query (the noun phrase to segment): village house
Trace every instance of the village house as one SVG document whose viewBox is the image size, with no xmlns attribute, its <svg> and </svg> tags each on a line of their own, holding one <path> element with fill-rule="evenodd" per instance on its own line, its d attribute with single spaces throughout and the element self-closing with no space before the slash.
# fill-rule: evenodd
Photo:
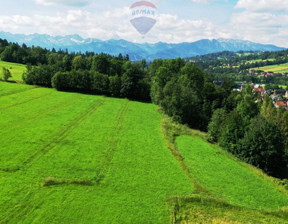
<svg viewBox="0 0 288 224">
<path fill-rule="evenodd" d="M 262 78 L 263 77 L 265 77 L 274 76 L 274 72 L 263 72 Z"/>
<path fill-rule="evenodd" d="M 264 90 L 264 88 L 254 88 L 253 90 L 256 92 L 262 93 Z"/>
<path fill-rule="evenodd" d="M 275 106 L 277 109 L 281 106 L 283 106 L 286 110 L 287 108 L 287 102 L 283 101 L 277 101 L 276 103 L 275 101 Z"/>
<path fill-rule="evenodd" d="M 253 91 L 257 93 L 261 94 L 262 98 L 265 94 L 265 92 L 264 88 L 254 88 Z"/>
</svg>

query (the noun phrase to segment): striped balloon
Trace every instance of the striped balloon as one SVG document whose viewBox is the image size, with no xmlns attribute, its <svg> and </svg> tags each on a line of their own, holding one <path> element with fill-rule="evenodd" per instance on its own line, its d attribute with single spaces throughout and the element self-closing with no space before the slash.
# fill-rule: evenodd
<svg viewBox="0 0 288 224">
<path fill-rule="evenodd" d="M 140 2 L 135 2 L 130 8 L 132 16 L 132 18 L 130 21 L 131 23 L 138 32 L 143 35 L 147 34 L 157 22 L 156 18 L 157 8 L 153 3 L 146 1 L 138 1 Z"/>
</svg>

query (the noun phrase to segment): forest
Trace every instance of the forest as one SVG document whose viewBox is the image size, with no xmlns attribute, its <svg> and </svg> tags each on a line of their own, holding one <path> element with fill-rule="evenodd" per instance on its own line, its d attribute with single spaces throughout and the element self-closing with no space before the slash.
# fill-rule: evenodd
<svg viewBox="0 0 288 224">
<path fill-rule="evenodd" d="M 287 174 L 288 124 L 288 111 L 283 108 L 276 109 L 269 97 L 263 97 L 254 91 L 252 86 L 247 84 L 242 92 L 233 91 L 233 79 L 223 79 L 222 85 L 216 85 L 212 82 L 219 74 L 223 77 L 223 70 L 214 70 L 215 74 L 211 74 L 211 70 L 207 72 L 213 62 L 189 61 L 180 58 L 167 60 L 157 59 L 149 63 L 144 60 L 133 63 L 129 60 L 129 56 L 120 54 L 116 56 L 101 54 L 96 54 L 92 52 L 78 53 L 59 50 L 49 50 L 38 47 L 28 47 L 24 44 L 21 46 L 16 43 L 10 43 L 6 40 L 0 40 L 0 56 L 3 61 L 27 64 L 27 70 L 23 75 L 23 79 L 26 84 L 48 87 L 52 87 L 60 91 L 68 91 L 109 96 L 154 103 L 160 106 L 163 111 L 177 122 L 187 125 L 192 128 L 207 132 L 208 140 L 213 143 L 217 143 L 229 152 L 235 155 L 242 160 L 260 168 L 269 175 L 281 178 L 288 178 Z"/>
</svg>

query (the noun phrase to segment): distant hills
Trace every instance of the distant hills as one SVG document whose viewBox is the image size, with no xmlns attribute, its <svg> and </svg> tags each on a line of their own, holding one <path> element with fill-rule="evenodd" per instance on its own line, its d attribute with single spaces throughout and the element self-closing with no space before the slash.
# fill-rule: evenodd
<svg viewBox="0 0 288 224">
<path fill-rule="evenodd" d="M 0 38 L 6 39 L 10 42 L 16 42 L 20 44 L 24 43 L 28 46 L 38 46 L 49 49 L 55 48 L 56 50 L 61 49 L 63 50 L 68 49 L 69 52 L 80 52 L 92 51 L 96 53 L 107 53 L 113 55 L 117 55 L 121 53 L 124 55 L 128 54 L 133 61 L 144 59 L 149 60 L 153 60 L 157 58 L 163 58 L 163 59 L 180 57 L 184 58 L 218 52 L 225 51 L 231 51 L 235 52 L 240 51 L 277 51 L 285 49 L 274 45 L 266 45 L 247 41 L 228 39 L 211 39 L 213 40 L 203 39 L 195 42 L 187 43 L 172 44 L 160 42 L 153 44 L 145 43 L 141 44 L 137 43 L 133 43 L 125 40 L 110 40 L 104 41 L 96 39 L 90 38 L 85 39 L 76 34 L 75 35 L 59 36 L 55 37 L 43 34 L 33 34 L 29 35 L 19 34 L 13 34 L 6 32 L 0 32 Z"/>
</svg>

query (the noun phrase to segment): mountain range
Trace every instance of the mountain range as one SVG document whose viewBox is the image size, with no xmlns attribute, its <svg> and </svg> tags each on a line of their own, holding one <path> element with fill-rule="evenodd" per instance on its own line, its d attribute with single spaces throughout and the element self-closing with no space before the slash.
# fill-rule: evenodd
<svg viewBox="0 0 288 224">
<path fill-rule="evenodd" d="M 104 41 L 96 39 L 90 38 L 85 39 L 78 35 L 54 36 L 43 34 L 32 34 L 28 35 L 22 34 L 14 34 L 6 32 L 0 32 L 0 39 L 6 39 L 10 42 L 14 42 L 20 44 L 24 43 L 28 46 L 38 46 L 49 49 L 57 49 L 67 50 L 70 52 L 80 52 L 84 53 L 87 51 L 98 53 L 105 53 L 113 55 L 117 55 L 120 53 L 124 55 L 128 54 L 131 60 L 134 61 L 144 59 L 150 61 L 159 58 L 163 59 L 180 57 L 183 58 L 225 51 L 231 51 L 235 52 L 240 51 L 277 51 L 285 49 L 274 45 L 266 45 L 248 41 L 228 39 L 203 39 L 195 42 L 187 43 L 189 42 L 175 44 L 159 42 L 154 44 L 148 43 L 134 43 L 124 40 L 110 40 Z"/>
</svg>

